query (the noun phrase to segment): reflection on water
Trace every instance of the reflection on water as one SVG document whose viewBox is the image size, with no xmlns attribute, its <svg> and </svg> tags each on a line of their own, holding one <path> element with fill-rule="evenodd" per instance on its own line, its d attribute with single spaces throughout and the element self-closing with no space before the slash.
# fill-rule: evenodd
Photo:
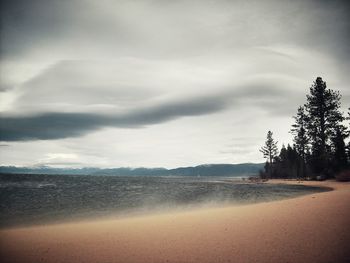
<svg viewBox="0 0 350 263">
<path fill-rule="evenodd" d="M 231 181 L 227 178 L 209 177 L 169 177 L 131 176 L 126 177 L 114 176 L 25 175 L 0 175 L 0 223 L 2 227 L 11 225 L 34 224 L 45 222 L 64 220 L 69 220 L 79 217 L 99 216 L 112 214 L 121 215 L 137 211 L 148 212 L 162 209 L 183 208 L 210 204 L 214 205 L 261 202 L 297 196 L 313 192 L 323 191 L 322 189 L 309 187 L 301 185 L 278 185 L 245 183 L 239 180 Z"/>
</svg>

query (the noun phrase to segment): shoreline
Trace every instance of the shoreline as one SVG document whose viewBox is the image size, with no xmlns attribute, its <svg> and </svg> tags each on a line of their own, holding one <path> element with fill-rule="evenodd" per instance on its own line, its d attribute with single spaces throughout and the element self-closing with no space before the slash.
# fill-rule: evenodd
<svg viewBox="0 0 350 263">
<path fill-rule="evenodd" d="M 170 213 L 174 214 L 205 210 L 211 210 L 215 209 L 246 206 L 264 203 L 287 200 L 321 192 L 330 191 L 334 190 L 333 188 L 322 185 L 313 185 L 307 184 L 306 187 L 315 188 L 315 192 L 300 193 L 296 195 L 286 196 L 281 196 L 278 198 L 273 198 L 269 200 L 249 201 L 244 202 L 238 201 L 239 202 L 229 201 L 230 200 L 214 203 L 205 202 L 185 204 L 171 207 L 147 208 L 140 207 L 139 209 L 130 208 L 119 212 L 101 213 L 99 216 L 94 213 L 77 214 L 67 217 L 55 217 L 39 220 L 41 221 L 23 221 L 20 223 L 8 224 L 0 225 L 0 230 L 19 229 L 45 226 L 49 226 L 69 224 L 76 224 L 100 221 L 104 221 L 130 219 L 140 217 L 157 216 Z M 301 186 L 302 183 L 293 179 L 271 179 L 268 181 L 261 182 L 253 181 L 245 181 L 233 179 L 218 181 L 216 182 L 252 185 L 268 184 L 291 185 Z"/>
<path fill-rule="evenodd" d="M 102 219 L 88 221 L 5 229 L 0 230 L 1 258 L 8 262 L 139 262 L 332 262 L 347 262 L 350 258 L 350 231 L 348 225 L 350 214 L 350 183 L 341 183 L 333 181 L 325 181 L 321 182 L 305 181 L 300 182 L 279 180 L 271 180 L 267 183 L 301 184 L 311 186 L 332 188 L 334 190 L 305 195 L 283 200 L 245 205 L 214 208 L 206 208 L 190 211 L 179 211 L 160 214 L 142 215 L 128 218 Z"/>
</svg>

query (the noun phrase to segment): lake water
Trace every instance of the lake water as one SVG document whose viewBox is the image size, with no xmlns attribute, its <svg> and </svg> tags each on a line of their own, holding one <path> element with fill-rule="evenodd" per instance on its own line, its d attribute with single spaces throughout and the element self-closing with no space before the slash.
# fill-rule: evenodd
<svg viewBox="0 0 350 263">
<path fill-rule="evenodd" d="M 0 178 L 0 227 L 48 223 L 102 216 L 123 216 L 138 213 L 151 213 L 161 210 L 184 209 L 210 205 L 219 206 L 230 204 L 246 204 L 276 200 L 323 191 L 324 189 L 299 185 L 265 184 L 246 183 L 241 180 L 234 180 L 230 178 L 206 177 L 171 177 L 133 176 L 123 177 L 119 176 L 45 175 L 24 175 L 2 174 Z"/>
</svg>

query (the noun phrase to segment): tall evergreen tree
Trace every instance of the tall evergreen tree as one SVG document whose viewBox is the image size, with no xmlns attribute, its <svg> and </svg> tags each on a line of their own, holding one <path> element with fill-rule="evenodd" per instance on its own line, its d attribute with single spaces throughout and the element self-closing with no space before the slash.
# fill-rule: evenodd
<svg viewBox="0 0 350 263">
<path fill-rule="evenodd" d="M 295 147 L 297 151 L 305 163 L 306 158 L 306 154 L 309 148 L 309 139 L 307 133 L 308 118 L 305 112 L 305 111 L 304 107 L 300 106 L 297 111 L 297 115 L 293 117 L 295 119 L 295 123 L 292 126 L 291 132 L 294 136 L 293 140 L 295 144 Z"/>
<path fill-rule="evenodd" d="M 326 83 L 319 76 L 310 88 L 310 93 L 307 97 L 307 102 L 305 105 L 305 109 L 308 117 L 307 128 L 307 132 L 311 142 L 311 148 L 312 156 L 311 163 L 315 173 L 328 173 L 327 168 L 328 168 L 331 156 L 331 151 L 332 139 L 334 139 L 338 130 L 343 134 L 346 129 L 342 122 L 345 119 L 340 111 L 340 102 L 341 96 L 339 92 L 327 88 Z"/>
<path fill-rule="evenodd" d="M 270 175 L 270 177 L 272 173 L 273 161 L 274 159 L 277 155 L 278 154 L 277 141 L 274 140 L 272 136 L 273 136 L 273 133 L 270 131 L 268 131 L 265 143 L 266 144 L 262 147 L 261 147 L 260 151 L 263 155 L 268 161 L 269 166 L 267 171 Z"/>
<path fill-rule="evenodd" d="M 308 121 L 309 121 L 305 111 L 305 109 L 302 105 L 298 109 L 296 116 L 293 116 L 294 120 L 295 118 L 295 123 L 292 125 L 291 132 L 293 135 L 294 147 L 298 155 L 298 172 L 297 176 L 300 177 L 306 177 L 307 170 L 306 161 L 307 153 L 308 153 L 310 149 L 309 144 L 309 138 L 307 132 Z"/>
</svg>

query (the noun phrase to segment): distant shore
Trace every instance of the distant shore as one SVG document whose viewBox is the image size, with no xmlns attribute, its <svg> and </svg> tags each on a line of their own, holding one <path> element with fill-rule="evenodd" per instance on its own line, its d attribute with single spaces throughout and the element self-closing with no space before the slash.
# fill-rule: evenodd
<svg viewBox="0 0 350 263">
<path fill-rule="evenodd" d="M 312 194 L 285 200 L 247 205 L 160 214 L 118 219 L 93 220 L 89 222 L 82 222 L 9 229 L 0 230 L 0 257 L 3 262 L 152 262 L 307 262 L 350 262 L 350 183 L 341 183 L 333 181 L 309 182 L 270 180 L 269 183 L 301 184 L 322 187 L 331 187 L 333 191 Z"/>
</svg>

